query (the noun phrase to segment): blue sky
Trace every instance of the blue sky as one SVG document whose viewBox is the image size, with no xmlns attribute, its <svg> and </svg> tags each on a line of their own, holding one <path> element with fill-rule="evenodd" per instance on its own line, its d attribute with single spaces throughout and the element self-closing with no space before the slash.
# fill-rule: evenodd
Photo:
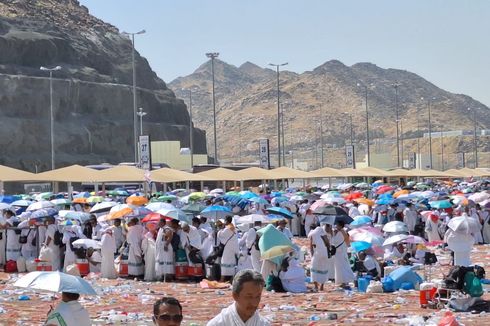
<svg viewBox="0 0 490 326">
<path fill-rule="evenodd" d="M 134 32 L 145 28 L 148 33 L 137 37 L 136 46 L 138 51 L 149 60 L 152 67 L 162 79 L 168 82 L 179 76 L 188 75 L 206 60 L 204 53 L 212 51 L 220 52 L 220 59 L 238 66 L 247 60 L 264 67 L 270 62 L 289 62 L 287 70 L 298 72 L 310 70 L 331 59 L 337 59 L 349 65 L 359 62 L 372 62 L 383 68 L 397 68 L 415 72 L 438 86 L 451 92 L 467 94 L 490 107 L 490 0 L 409 0 L 404 1 L 384 0 L 340 0 L 336 1 L 316 0 L 80 0 L 81 4 L 87 6 L 92 14 L 116 26 L 122 31 Z"/>
</svg>

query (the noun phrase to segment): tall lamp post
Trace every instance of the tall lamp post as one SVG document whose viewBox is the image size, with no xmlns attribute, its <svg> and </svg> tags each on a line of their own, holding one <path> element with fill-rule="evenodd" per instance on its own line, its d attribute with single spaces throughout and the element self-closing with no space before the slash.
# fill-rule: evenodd
<svg viewBox="0 0 490 326">
<path fill-rule="evenodd" d="M 367 165 L 369 168 L 370 164 L 370 146 L 369 127 L 369 120 L 368 101 L 368 88 L 365 84 L 357 83 L 358 88 L 359 87 L 363 87 L 365 91 L 365 101 L 366 121 L 366 131 L 367 159 Z M 351 128 L 352 128 L 352 115 L 351 117 Z M 352 129 L 351 129 L 351 133 L 352 133 Z M 351 143 L 352 145 L 352 141 L 351 139 Z"/>
<path fill-rule="evenodd" d="M 285 128 L 284 119 L 285 113 L 284 108 L 284 104 L 282 104 L 281 107 L 281 132 L 282 150 L 282 161 L 284 165 L 286 165 L 285 154 L 285 134 L 284 132 Z"/>
<path fill-rule="evenodd" d="M 396 83 L 392 85 L 394 87 L 395 91 L 395 107 L 396 121 L 400 120 L 399 119 L 398 100 L 398 89 L 400 85 L 401 84 Z M 397 121 L 396 131 L 396 135 L 397 153 L 397 166 L 400 167 L 400 145 L 399 130 L 398 123 Z"/>
<path fill-rule="evenodd" d="M 280 81 L 279 77 L 280 73 L 279 71 L 279 67 L 287 65 L 289 63 L 285 62 L 287 63 L 277 64 L 269 63 L 269 66 L 273 66 L 276 67 L 277 83 L 277 126 L 278 146 L 277 145 L 278 153 L 278 167 L 282 166 L 281 165 L 281 125 L 280 114 L 281 116 L 280 107 Z"/>
<path fill-rule="evenodd" d="M 405 167 L 404 166 L 404 146 L 403 127 L 403 119 L 398 119 L 397 122 L 397 127 L 398 129 L 398 124 L 399 122 L 400 138 L 400 145 L 401 143 L 400 149 L 401 155 L 400 153 L 401 161 L 401 168 Z"/>
<path fill-rule="evenodd" d="M 444 147 L 443 130 L 443 126 L 441 123 L 440 135 L 441 141 L 440 139 L 441 147 L 441 171 L 443 171 L 445 170 L 444 165 Z"/>
<path fill-rule="evenodd" d="M 352 114 L 351 114 L 348 112 L 344 112 L 345 115 L 346 113 L 349 117 L 350 125 L 350 145 L 351 145 L 355 144 L 353 142 L 353 123 Z"/>
<path fill-rule="evenodd" d="M 475 168 L 478 168 L 478 157 L 477 138 L 477 128 L 476 113 L 476 109 L 468 108 L 468 111 L 472 111 L 474 127 L 473 133 L 474 139 L 474 154 Z"/>
<path fill-rule="evenodd" d="M 319 112 L 320 118 L 319 116 L 320 122 L 319 120 L 320 126 L 320 140 L 321 154 L 320 159 L 321 157 L 321 168 L 325 167 L 324 166 L 324 145 L 323 126 L 323 120 L 322 105 L 320 104 L 319 108 Z"/>
<path fill-rule="evenodd" d="M 189 89 L 189 127 L 190 147 L 190 155 L 191 169 L 192 169 L 194 164 L 193 159 L 193 153 L 194 155 L 193 148 L 193 124 L 192 105 L 192 91 L 193 90 Z"/>
<path fill-rule="evenodd" d="M 138 141 L 137 122 L 137 106 L 136 83 L 136 76 L 135 53 L 135 35 L 140 35 L 146 33 L 145 29 L 135 33 L 125 32 L 121 34 L 131 37 L 132 47 L 132 63 L 133 95 L 133 126 L 134 148 L 134 162 L 137 163 L 138 161 L 138 150 L 137 145 Z"/>
<path fill-rule="evenodd" d="M 137 116 L 139 116 L 140 124 L 140 135 L 143 135 L 143 117 L 148 114 L 146 113 L 148 112 L 144 112 L 143 109 L 144 108 L 138 108 Z"/>
<path fill-rule="evenodd" d="M 211 60 L 212 74 L 212 88 L 213 110 L 213 123 L 214 145 L 214 153 L 215 163 L 218 164 L 218 160 L 217 141 L 217 137 L 216 116 L 216 111 L 215 90 L 215 78 L 214 63 L 215 59 L 219 56 L 219 52 L 208 52 L 210 53 L 206 53 L 206 57 L 210 58 Z"/>
<path fill-rule="evenodd" d="M 61 66 L 57 66 L 53 68 L 40 67 L 40 70 L 49 72 L 49 76 L 50 98 L 50 132 L 51 154 L 51 170 L 55 170 L 55 159 L 54 138 L 54 121 L 53 100 L 52 75 L 54 71 L 58 71 L 62 69 L 62 67 Z"/>
</svg>

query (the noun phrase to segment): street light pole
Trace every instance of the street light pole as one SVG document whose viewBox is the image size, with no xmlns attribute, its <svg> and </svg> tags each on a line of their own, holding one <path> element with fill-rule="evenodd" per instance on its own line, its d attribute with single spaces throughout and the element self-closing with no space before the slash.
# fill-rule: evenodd
<svg viewBox="0 0 490 326">
<path fill-rule="evenodd" d="M 432 133 L 431 114 L 431 100 L 429 97 L 428 102 L 428 111 L 429 137 L 429 168 L 431 169 L 433 168 L 432 149 Z"/>
<path fill-rule="evenodd" d="M 441 171 L 444 171 L 444 148 L 443 131 L 443 125 L 441 124 L 440 136 L 441 138 Z"/>
<path fill-rule="evenodd" d="M 45 67 L 40 67 L 40 70 L 49 72 L 49 76 L 50 98 L 50 132 L 51 154 L 51 170 L 55 170 L 55 159 L 54 138 L 54 119 L 53 100 L 53 96 L 52 77 L 53 71 L 57 71 L 62 69 L 61 65 L 55 67 L 50 69 Z"/>
<path fill-rule="evenodd" d="M 193 143 L 193 125 L 192 106 L 192 91 L 193 90 L 189 89 L 189 114 L 190 122 L 189 120 L 190 136 L 190 155 L 191 169 L 193 169 L 194 162 L 193 157 L 194 152 L 193 149 L 194 148 Z"/>
<path fill-rule="evenodd" d="M 398 123 L 397 121 L 396 130 L 396 134 L 397 154 L 397 166 L 400 167 L 400 145 L 399 130 Z M 395 89 L 395 107 L 396 121 L 400 120 L 399 119 L 398 102 L 398 87 L 401 85 L 397 83 L 396 83 L 392 85 Z"/>
<path fill-rule="evenodd" d="M 269 66 L 273 66 L 276 67 L 277 83 L 277 126 L 278 146 L 277 145 L 278 153 L 278 167 L 282 166 L 281 165 L 281 126 L 280 113 L 281 115 L 280 108 L 280 86 L 279 71 L 279 67 L 287 65 L 289 63 L 285 62 L 287 63 L 277 64 L 269 63 Z"/>
<path fill-rule="evenodd" d="M 325 167 L 324 166 L 324 146 L 323 127 L 323 119 L 322 108 L 321 103 L 319 107 L 320 119 L 320 137 L 321 155 L 321 168 Z"/>
<path fill-rule="evenodd" d="M 127 36 L 131 36 L 132 48 L 132 75 L 133 83 L 132 87 L 133 91 L 133 134 L 134 140 L 133 138 L 134 144 L 134 162 L 138 164 L 138 150 L 137 145 L 138 141 L 137 122 L 137 105 L 136 82 L 136 76 L 135 53 L 135 35 L 140 35 L 146 33 L 145 29 L 135 33 L 123 32 L 122 34 Z"/>
<path fill-rule="evenodd" d="M 419 161 L 420 163 L 420 122 L 419 118 L 420 112 L 420 110 L 417 106 L 417 154 L 415 167 L 416 169 L 418 165 L 420 169 Z"/>
<path fill-rule="evenodd" d="M 139 116 L 140 124 L 140 135 L 143 135 L 143 117 L 148 114 L 146 113 L 148 112 L 144 112 L 143 109 L 144 108 L 139 108 L 137 114 Z"/>
<path fill-rule="evenodd" d="M 358 87 L 364 87 L 365 93 L 365 103 L 366 123 L 366 139 L 367 159 L 367 165 L 369 168 L 370 164 L 370 145 L 369 126 L 369 120 L 368 101 L 368 86 L 360 83 L 356 83 Z M 351 117 L 351 125 L 352 123 L 352 115 Z M 352 140 L 351 143 L 352 145 Z"/>
<path fill-rule="evenodd" d="M 353 140 L 354 136 L 353 138 L 353 123 L 352 114 L 351 114 L 348 112 L 344 112 L 345 115 L 346 113 L 349 117 L 350 123 L 350 145 L 354 145 Z"/>
<path fill-rule="evenodd" d="M 472 111 L 473 115 L 474 128 L 473 132 L 474 140 L 474 154 L 475 168 L 478 168 L 478 157 L 477 138 L 477 128 L 476 113 L 476 109 L 468 108 L 468 111 Z"/>
<path fill-rule="evenodd" d="M 285 154 L 285 136 L 284 132 L 285 128 L 284 119 L 285 112 L 284 109 L 284 104 L 282 104 L 281 107 L 281 122 L 282 128 L 281 126 L 282 148 L 282 159 L 283 165 L 286 165 Z"/>
<path fill-rule="evenodd" d="M 211 59 L 212 73 L 212 88 L 213 110 L 213 122 L 214 144 L 214 153 L 215 163 L 219 165 L 218 160 L 217 142 L 217 138 L 216 117 L 216 111 L 215 90 L 215 82 L 214 61 L 219 55 L 219 52 L 209 52 L 211 53 L 206 53 L 206 56 Z"/>
</svg>

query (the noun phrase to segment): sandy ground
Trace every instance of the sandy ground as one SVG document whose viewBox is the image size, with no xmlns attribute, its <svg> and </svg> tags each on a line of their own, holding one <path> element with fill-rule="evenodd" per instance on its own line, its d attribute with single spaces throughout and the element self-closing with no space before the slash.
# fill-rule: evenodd
<svg viewBox="0 0 490 326">
<path fill-rule="evenodd" d="M 379 294 L 370 294 L 338 290 L 331 284 L 327 284 L 324 292 L 318 293 L 294 294 L 264 292 L 261 304 L 261 314 L 272 319 L 274 325 L 331 325 L 338 324 L 377 325 L 381 322 L 388 325 L 395 324 L 409 325 L 404 319 L 416 315 L 428 317 L 441 316 L 445 311 L 419 308 L 418 292 L 414 291 Z M 172 295 L 180 300 L 184 308 L 184 325 L 204 325 L 223 308 L 232 302 L 230 289 L 202 289 L 197 283 L 150 283 L 124 279 L 108 280 L 95 277 L 89 280 L 101 295 L 97 297 L 84 297 L 81 302 L 88 309 L 95 324 L 107 324 L 110 319 L 133 325 L 151 325 L 152 303 L 162 295 Z M 0 273 L 0 325 L 41 325 L 51 305 L 56 305 L 60 297 L 48 293 L 36 292 L 15 288 L 11 285 L 19 275 Z M 466 325 L 490 325 L 490 314 L 455 313 L 459 320 Z M 487 267 L 487 275 L 490 274 L 490 246 L 477 246 L 472 254 L 473 262 Z M 443 272 L 447 271 L 448 266 L 436 265 L 434 269 L 433 278 L 441 278 Z M 486 287 L 484 298 L 490 300 L 490 288 Z M 333 313 L 337 314 L 337 320 L 328 320 L 328 315 Z M 26 301 L 19 300 L 21 295 L 27 295 L 30 299 Z M 312 316 L 320 320 L 311 322 Z M 112 317 L 108 317 L 112 312 Z"/>
</svg>

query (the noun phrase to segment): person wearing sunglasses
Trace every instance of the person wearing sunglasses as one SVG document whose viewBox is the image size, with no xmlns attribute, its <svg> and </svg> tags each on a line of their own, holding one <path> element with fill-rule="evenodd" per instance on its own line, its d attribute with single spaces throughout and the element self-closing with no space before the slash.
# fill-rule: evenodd
<svg viewBox="0 0 490 326">
<path fill-rule="evenodd" d="M 153 321 L 155 325 L 162 326 L 180 326 L 182 322 L 183 318 L 182 311 L 182 306 L 176 298 L 172 297 L 163 297 L 155 302 L 153 308 Z"/>
</svg>

